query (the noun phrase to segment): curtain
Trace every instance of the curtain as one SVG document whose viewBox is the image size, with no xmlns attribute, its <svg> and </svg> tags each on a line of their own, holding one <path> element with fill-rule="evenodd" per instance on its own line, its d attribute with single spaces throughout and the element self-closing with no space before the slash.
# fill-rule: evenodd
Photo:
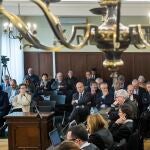
<svg viewBox="0 0 150 150">
<path fill-rule="evenodd" d="M 10 75 L 12 79 L 16 79 L 16 80 L 18 84 L 22 83 L 24 75 L 24 60 L 23 49 L 19 49 L 22 47 L 20 41 L 17 39 L 10 39 L 8 35 L 8 33 L 4 33 L 3 31 L 2 36 L 2 47 L 1 54 L 2 56 L 6 56 L 11 60 L 7 61 L 7 65 Z M 17 31 L 15 30 L 14 29 L 15 35 L 19 35 Z M 4 71 L 4 67 L 2 67 L 3 69 Z M 8 74 L 7 72 L 6 70 L 6 74 Z"/>
</svg>

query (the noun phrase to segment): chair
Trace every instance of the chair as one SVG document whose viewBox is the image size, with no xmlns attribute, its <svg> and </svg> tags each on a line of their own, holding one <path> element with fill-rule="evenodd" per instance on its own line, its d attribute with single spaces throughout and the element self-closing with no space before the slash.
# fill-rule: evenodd
<svg viewBox="0 0 150 150">
<path fill-rule="evenodd" d="M 56 101 L 49 101 L 46 100 L 39 102 L 38 107 L 40 112 L 50 112 L 55 110 Z"/>
<path fill-rule="evenodd" d="M 66 97 L 65 95 L 56 95 L 52 98 L 54 98 L 53 101 L 56 101 L 56 109 L 55 109 L 57 113 L 56 112 L 57 116 L 55 116 L 55 121 L 58 125 L 60 121 L 62 126 L 62 123 L 63 125 L 65 120 L 66 114 L 66 109 L 65 111 L 63 106 L 65 105 Z M 62 108 L 64 109 L 61 109 Z"/>
<path fill-rule="evenodd" d="M 66 96 L 64 95 L 56 95 L 55 98 L 56 104 L 63 104 L 61 105 L 65 104 L 66 98 Z"/>
<path fill-rule="evenodd" d="M 119 143 L 115 143 L 111 149 L 112 150 L 127 150 L 127 143 L 125 139 L 122 139 Z"/>
</svg>

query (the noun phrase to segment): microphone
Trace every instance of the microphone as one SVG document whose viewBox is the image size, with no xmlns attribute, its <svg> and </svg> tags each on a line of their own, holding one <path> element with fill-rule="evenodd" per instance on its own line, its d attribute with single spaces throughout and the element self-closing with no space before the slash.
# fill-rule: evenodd
<svg viewBox="0 0 150 150">
<path fill-rule="evenodd" d="M 41 120 L 42 119 L 42 115 L 40 113 L 39 108 L 38 110 L 36 103 L 34 106 L 37 113 L 37 118 L 38 116 Z"/>
</svg>

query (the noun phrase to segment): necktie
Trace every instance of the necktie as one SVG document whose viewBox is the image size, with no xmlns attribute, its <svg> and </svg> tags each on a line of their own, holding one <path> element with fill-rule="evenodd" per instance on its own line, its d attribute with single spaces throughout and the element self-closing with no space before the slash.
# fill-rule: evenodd
<svg viewBox="0 0 150 150">
<path fill-rule="evenodd" d="M 79 96 L 79 102 L 82 98 L 82 93 L 80 93 Z"/>
</svg>

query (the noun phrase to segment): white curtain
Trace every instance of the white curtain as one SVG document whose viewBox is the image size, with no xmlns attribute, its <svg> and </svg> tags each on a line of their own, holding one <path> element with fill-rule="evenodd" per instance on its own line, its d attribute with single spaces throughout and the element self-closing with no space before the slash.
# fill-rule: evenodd
<svg viewBox="0 0 150 150">
<path fill-rule="evenodd" d="M 11 59 L 7 62 L 7 64 L 10 75 L 12 79 L 16 79 L 16 80 L 18 84 L 22 83 L 24 75 L 24 61 L 23 50 L 19 48 L 21 44 L 18 39 L 10 39 L 8 35 L 9 34 L 3 33 L 2 34 L 2 47 L 1 54 L 2 56 L 6 56 Z M 16 36 L 18 33 L 19 32 L 15 31 L 16 33 L 15 32 Z"/>
</svg>

